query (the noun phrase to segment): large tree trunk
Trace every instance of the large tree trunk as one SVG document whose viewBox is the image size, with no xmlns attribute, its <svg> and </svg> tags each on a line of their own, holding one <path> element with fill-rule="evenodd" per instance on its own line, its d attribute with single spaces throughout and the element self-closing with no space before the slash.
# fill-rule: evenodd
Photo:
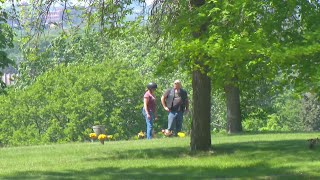
<svg viewBox="0 0 320 180">
<path fill-rule="evenodd" d="M 211 149 L 211 138 L 210 123 L 211 113 L 210 115 L 211 109 L 211 83 L 210 78 L 206 75 L 197 70 L 194 70 L 193 73 L 192 85 L 193 89 L 193 110 L 191 136 L 191 144 L 190 142 L 191 150 L 194 151 L 200 150 L 203 151 L 207 151 Z M 195 7 L 199 7 L 205 4 L 205 0 L 191 0 L 190 2 L 191 6 Z M 200 27 L 200 33 L 206 31 L 207 23 Z M 193 34 L 194 38 L 199 38 L 200 34 L 198 32 Z M 205 66 L 199 65 L 203 68 Z"/>
<path fill-rule="evenodd" d="M 227 85 L 224 87 L 226 96 L 227 104 L 227 132 L 230 133 L 234 133 L 241 132 L 242 130 L 241 118 L 240 103 L 240 92 L 239 88 L 233 85 Z"/>
<path fill-rule="evenodd" d="M 206 74 L 203 74 L 199 71 L 194 70 L 193 73 L 192 85 L 193 89 L 193 109 L 191 137 L 191 141 L 190 145 L 192 151 L 198 151 L 196 150 L 206 151 L 211 149 L 210 119 L 211 115 L 210 116 L 211 102 L 211 82 L 209 78 Z"/>
</svg>

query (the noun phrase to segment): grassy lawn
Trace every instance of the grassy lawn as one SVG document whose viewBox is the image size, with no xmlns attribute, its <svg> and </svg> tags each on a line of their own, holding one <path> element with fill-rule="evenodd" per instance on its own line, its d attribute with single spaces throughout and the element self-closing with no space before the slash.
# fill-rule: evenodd
<svg viewBox="0 0 320 180">
<path fill-rule="evenodd" d="M 320 179 L 320 144 L 318 144 L 314 150 L 309 150 L 307 139 L 312 138 L 320 137 L 320 133 L 272 133 L 268 134 L 215 135 L 212 138 L 213 152 L 205 152 L 191 153 L 189 149 L 190 137 L 182 138 L 168 138 L 154 139 L 150 141 L 146 140 L 118 141 L 106 142 L 103 146 L 98 142 L 73 143 L 35 146 L 13 147 L 0 148 L 0 179 L 166 179 L 263 179 Z"/>
</svg>

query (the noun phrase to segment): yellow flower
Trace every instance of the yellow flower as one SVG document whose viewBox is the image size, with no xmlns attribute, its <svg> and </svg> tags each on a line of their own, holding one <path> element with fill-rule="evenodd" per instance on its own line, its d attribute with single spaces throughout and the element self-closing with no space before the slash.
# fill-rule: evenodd
<svg viewBox="0 0 320 180">
<path fill-rule="evenodd" d="M 179 132 L 177 133 L 178 137 L 182 137 L 181 138 L 185 137 L 185 133 L 181 132 Z"/>
<path fill-rule="evenodd" d="M 107 139 L 112 140 L 113 139 L 113 135 L 107 135 Z"/>
<path fill-rule="evenodd" d="M 89 136 L 91 139 L 95 139 L 96 138 L 96 134 L 94 133 L 90 133 Z"/>
<path fill-rule="evenodd" d="M 145 133 L 141 131 L 138 133 L 138 138 L 144 138 L 145 137 Z"/>
<path fill-rule="evenodd" d="M 100 134 L 98 137 L 99 140 L 104 140 L 108 137 L 104 134 Z"/>
</svg>

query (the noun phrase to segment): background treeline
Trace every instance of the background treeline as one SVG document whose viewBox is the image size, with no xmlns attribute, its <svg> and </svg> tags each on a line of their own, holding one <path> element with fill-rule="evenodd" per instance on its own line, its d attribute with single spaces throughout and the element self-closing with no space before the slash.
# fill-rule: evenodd
<svg viewBox="0 0 320 180">
<path fill-rule="evenodd" d="M 141 130 L 145 130 L 145 123 L 141 114 L 142 100 L 146 84 L 151 81 L 156 82 L 159 87 L 157 91 L 158 103 L 158 109 L 160 120 L 155 126 L 156 131 L 166 127 L 167 117 L 160 104 L 160 98 L 163 92 L 172 85 L 173 79 L 181 79 L 184 88 L 188 91 L 191 103 L 191 114 L 193 109 L 192 105 L 191 68 L 188 68 L 188 56 L 193 56 L 192 52 L 203 45 L 198 41 L 190 45 L 183 40 L 176 42 L 172 36 L 160 36 L 156 31 L 165 31 L 165 29 L 153 29 L 141 19 L 136 21 L 127 22 L 120 18 L 112 19 L 105 19 L 105 22 L 113 22 L 114 26 L 101 24 L 99 15 L 100 11 L 95 11 L 96 15 L 90 16 L 84 25 L 78 29 L 70 27 L 66 30 L 59 29 L 42 29 L 34 32 L 25 25 L 23 30 L 15 28 L 14 49 L 5 49 L 11 59 L 16 61 L 16 68 L 19 74 L 14 80 L 15 86 L 6 87 L 0 95 L 0 141 L 2 145 L 36 144 L 87 140 L 92 126 L 98 124 L 104 125 L 108 134 L 114 134 L 117 139 L 131 139 Z M 317 87 L 318 58 L 311 56 L 312 61 L 305 62 L 303 70 L 289 64 L 283 68 L 269 70 L 277 73 L 265 73 L 271 68 L 277 67 L 277 63 L 270 66 L 259 66 L 260 61 L 270 62 L 266 57 L 248 63 L 247 67 L 252 69 L 252 74 L 242 73 L 238 85 L 241 90 L 240 97 L 241 115 L 243 131 L 314 131 L 320 129 L 320 110 Z M 212 132 L 225 132 L 227 124 L 226 99 L 224 91 L 218 84 L 225 81 L 221 79 L 212 79 L 211 116 L 211 126 Z M 227 61 L 236 62 L 231 59 L 224 61 L 219 61 L 219 66 L 212 74 L 216 75 L 223 74 L 229 74 Z M 191 128 L 192 115 L 187 115 L 185 119 L 183 130 L 189 132 Z M 304 80 L 308 78 L 308 70 L 307 66 L 312 70 L 310 76 L 314 84 L 310 85 Z M 217 58 L 224 59 L 225 47 L 221 45 L 216 49 L 223 53 Z M 236 49 L 232 57 L 237 57 L 239 53 Z M 303 62 L 303 56 L 298 56 L 299 62 Z M 279 62 L 279 66 L 284 66 L 285 62 Z M 307 77 L 300 78 L 298 74 L 302 74 Z M 243 42 L 239 36 L 239 44 Z M 268 75 L 263 78 L 264 73 Z"/>
<path fill-rule="evenodd" d="M 154 69 L 156 65 L 155 54 L 160 52 L 155 45 L 149 46 L 145 44 L 153 41 L 147 37 L 131 36 L 108 42 L 112 44 L 113 50 L 102 53 L 104 48 L 108 49 L 108 46 L 99 45 L 100 48 L 93 48 L 91 44 L 83 41 L 92 42 L 97 41 L 93 35 L 88 36 L 78 36 L 78 44 L 73 42 L 68 45 L 58 44 L 56 48 L 62 46 L 66 48 L 56 53 L 70 52 L 68 48 L 73 48 L 74 54 L 80 54 L 72 61 L 63 63 L 54 61 L 55 56 L 42 56 L 48 52 L 55 52 L 49 48 L 40 53 L 39 60 L 35 61 L 29 60 L 22 62 L 20 66 L 26 69 L 20 69 L 22 77 L 16 81 L 16 85 L 6 89 L 7 93 L 1 95 L 0 104 L 1 125 L 0 138 L 2 144 L 7 145 L 36 144 L 53 142 L 88 141 L 88 134 L 92 131 L 91 126 L 98 124 L 104 124 L 108 134 L 114 134 L 117 139 L 131 139 L 141 130 L 145 130 L 145 124 L 141 114 L 142 96 L 145 90 L 145 84 L 150 81 L 155 81 L 160 85 L 157 92 L 160 121 L 155 125 L 155 129 L 159 131 L 166 126 L 166 114 L 160 105 L 160 97 L 165 89 L 171 87 L 173 79 L 180 78 L 189 92 L 191 102 L 192 92 L 189 75 L 181 70 L 157 74 Z M 241 104 L 243 115 L 243 125 L 244 131 L 306 131 L 319 130 L 319 103 L 316 95 L 311 93 L 304 94 L 296 92 L 291 88 L 284 86 L 284 90 L 271 90 L 277 86 L 277 80 L 272 84 L 261 83 L 253 85 L 256 89 L 250 89 L 241 95 Z M 225 132 L 225 100 L 221 91 L 213 91 L 212 127 L 213 132 Z M 184 126 L 186 132 L 190 131 L 191 116 L 186 116 Z M 38 75 L 31 81 L 31 71 Z M 61 39 L 61 37 L 55 37 L 54 42 Z M 74 40 L 66 38 L 65 42 Z M 100 38 L 97 33 L 96 38 Z"/>
<path fill-rule="evenodd" d="M 151 81 L 157 82 L 159 87 L 157 92 L 160 121 L 155 125 L 155 129 L 159 131 L 167 126 L 166 113 L 162 111 L 160 104 L 160 98 L 163 92 L 171 86 L 175 78 L 185 80 L 184 85 L 186 89 L 190 89 L 189 81 L 186 73 L 176 70 L 157 77 L 155 70 L 157 65 L 156 60 L 160 51 L 157 46 L 147 33 L 142 33 L 145 29 L 139 27 L 133 30 L 124 37 L 111 39 L 102 42 L 101 33 L 92 31 L 85 33 L 66 36 L 65 34 L 60 36 L 56 33 L 50 41 L 43 40 L 42 47 L 23 49 L 25 59 L 19 63 L 19 76 L 15 77 L 15 85 L 6 88 L 0 99 L 1 129 L 0 142 L 5 145 L 37 144 L 42 143 L 80 141 L 88 140 L 93 125 L 105 125 L 107 134 L 113 134 L 116 139 L 127 139 L 134 138 L 141 130 L 145 131 L 145 123 L 141 112 L 143 105 L 143 95 L 146 89 L 146 84 Z"/>
</svg>

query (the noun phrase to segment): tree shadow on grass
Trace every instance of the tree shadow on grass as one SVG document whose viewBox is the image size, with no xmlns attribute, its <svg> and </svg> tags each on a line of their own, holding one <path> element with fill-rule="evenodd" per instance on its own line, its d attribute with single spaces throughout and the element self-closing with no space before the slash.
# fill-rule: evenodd
<svg viewBox="0 0 320 180">
<path fill-rule="evenodd" d="M 320 161 L 320 155 L 319 157 L 320 150 L 320 146 L 313 149 L 309 149 L 309 142 L 306 140 L 283 140 L 281 141 L 253 141 L 234 143 L 225 143 L 219 144 L 214 146 L 215 155 L 232 154 L 237 150 L 237 153 L 242 152 L 242 156 L 246 156 L 243 158 L 250 158 L 255 157 L 261 160 L 265 160 L 267 161 L 271 159 L 281 158 L 285 158 L 290 161 L 307 162 Z"/>
<path fill-rule="evenodd" d="M 109 152 L 109 155 L 104 158 L 87 158 L 86 160 L 91 162 L 93 160 L 113 160 L 134 159 L 169 159 L 183 157 L 190 156 L 190 155 L 189 147 L 182 148 L 184 147 L 170 147 L 168 148 L 146 148 L 138 150 L 136 150 L 116 151 L 111 154 Z"/>
<path fill-rule="evenodd" d="M 120 151 L 116 151 L 111 153 L 103 159 L 99 158 L 87 158 L 86 161 L 103 160 L 111 160 L 134 159 L 171 159 L 175 158 L 209 156 L 230 155 L 240 151 L 244 153 L 244 155 L 248 155 L 260 153 L 261 154 L 265 154 L 265 152 L 270 152 L 270 156 L 273 155 L 277 155 L 283 157 L 289 156 L 291 155 L 295 157 L 298 155 L 301 159 L 309 160 L 311 158 L 316 158 L 309 154 L 319 153 L 320 146 L 312 150 L 308 148 L 309 143 L 305 140 L 283 140 L 281 141 L 250 141 L 246 142 L 226 143 L 222 143 L 213 145 L 213 152 L 191 152 L 189 146 L 181 147 L 152 148 L 146 148 L 130 150 Z"/>
<path fill-rule="evenodd" d="M 238 164 L 230 167 L 210 166 L 211 165 L 198 167 L 190 165 L 172 165 L 166 168 L 149 165 L 135 168 L 114 168 L 110 167 L 79 170 L 51 171 L 25 171 L 3 177 L 5 179 L 163 179 L 240 179 L 319 179 L 319 176 L 299 173 L 294 173 L 294 167 L 286 167 L 280 166 L 274 167 L 270 161 L 271 159 L 282 158 L 291 162 L 300 162 L 303 164 L 307 162 L 320 161 L 319 153 L 320 147 L 313 150 L 308 149 L 307 142 L 302 140 L 284 140 L 282 141 L 260 141 L 232 143 L 225 143 L 214 145 L 212 153 L 205 152 L 191 153 L 188 146 L 184 147 L 158 148 L 152 148 L 128 150 L 112 152 L 104 158 L 88 158 L 84 161 L 96 162 L 110 160 L 114 161 L 121 160 L 132 160 L 133 164 L 136 159 L 146 159 L 151 160 L 163 159 L 169 161 L 174 158 L 195 157 L 199 157 L 212 158 L 212 162 L 216 160 L 215 157 L 233 155 L 243 161 L 250 160 L 253 158 L 258 158 L 258 160 L 244 166 Z M 186 158 L 185 161 L 192 161 L 193 158 Z M 313 171 L 317 172 L 317 167 L 314 167 Z"/>
<path fill-rule="evenodd" d="M 294 174 L 286 168 L 276 168 L 270 167 L 263 163 L 252 164 L 252 165 L 248 167 L 237 167 L 227 168 L 223 169 L 214 167 L 208 168 L 186 167 L 172 166 L 169 168 L 145 167 L 146 168 L 128 168 L 124 169 L 116 168 L 100 168 L 81 170 L 78 171 L 72 170 L 62 172 L 48 171 L 45 172 L 41 171 L 30 171 L 22 172 L 3 177 L 5 179 L 162 179 L 160 180 L 167 179 L 215 179 L 316 179 L 317 177 L 308 175 L 298 174 Z"/>
<path fill-rule="evenodd" d="M 270 134 L 272 135 L 277 134 L 291 134 L 294 132 L 290 131 L 272 131 L 268 130 L 270 131 L 245 131 L 237 133 L 228 134 L 224 134 L 230 136 L 249 135 L 253 135 L 255 136 L 259 134 L 263 135 Z M 313 134 L 319 132 L 320 132 L 320 131 L 312 131 L 308 132 L 304 131 L 295 131 L 294 134 Z"/>
</svg>

